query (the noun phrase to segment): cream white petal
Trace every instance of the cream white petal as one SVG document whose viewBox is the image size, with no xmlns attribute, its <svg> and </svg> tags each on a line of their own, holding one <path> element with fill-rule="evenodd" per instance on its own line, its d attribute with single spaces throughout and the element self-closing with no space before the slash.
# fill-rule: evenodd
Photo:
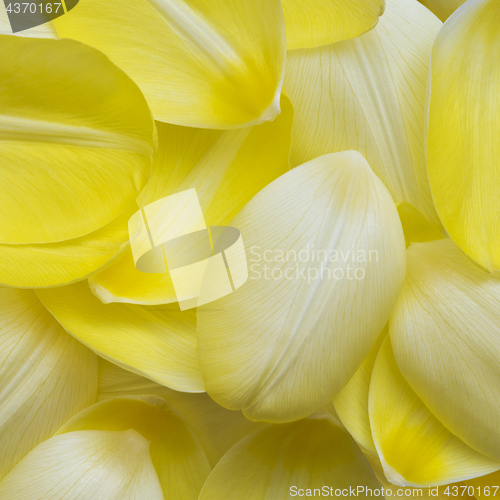
<svg viewBox="0 0 500 500">
<path fill-rule="evenodd" d="M 42 443 L 23 459 L 0 484 L 0 497 L 4 500 L 93 500 L 98 498 L 109 500 L 165 500 L 150 454 L 149 442 L 133 429 L 120 432 L 106 431 L 78 431 L 54 437 Z"/>
<path fill-rule="evenodd" d="M 387 190 L 371 170 L 365 159 L 358 152 L 345 152 L 323 156 L 292 170 L 263 189 L 238 215 L 231 223 L 241 231 L 248 258 L 249 278 L 245 285 L 223 299 L 198 309 L 198 354 L 207 391 L 215 401 L 230 409 L 241 409 L 249 419 L 277 422 L 291 421 L 311 414 L 329 402 L 350 379 L 371 349 L 388 318 L 402 285 L 405 269 L 405 251 L 404 238 L 396 208 Z"/>
<path fill-rule="evenodd" d="M 0 287 L 0 474 L 0 479 L 27 453 L 38 444 L 48 438 L 73 415 L 95 401 L 97 390 L 97 356 L 69 335 L 64 330 L 43 306 L 33 291 Z"/>
</svg>

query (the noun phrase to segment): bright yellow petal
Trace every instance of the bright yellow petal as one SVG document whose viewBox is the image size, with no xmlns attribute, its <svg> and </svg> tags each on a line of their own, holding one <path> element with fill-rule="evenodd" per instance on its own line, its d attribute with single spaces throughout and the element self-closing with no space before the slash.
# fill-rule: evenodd
<svg viewBox="0 0 500 500">
<path fill-rule="evenodd" d="M 231 447 L 250 432 L 259 428 L 262 424 L 252 422 L 245 418 L 241 412 L 228 410 L 215 403 L 206 393 L 194 394 L 175 391 L 121 368 L 100 358 L 99 363 L 99 382 L 98 401 L 115 397 L 148 394 L 152 394 L 163 398 L 175 408 L 186 420 L 197 436 L 206 453 L 211 465 L 214 466 Z"/>
<path fill-rule="evenodd" d="M 27 453 L 40 442 L 50 437 L 64 423 L 79 411 L 95 401 L 97 389 L 97 358 L 93 353 L 66 333 L 46 310 L 32 291 L 0 287 L 0 479 Z"/>
<path fill-rule="evenodd" d="M 309 415 L 329 402 L 346 384 L 369 352 L 387 320 L 401 288 L 405 269 L 404 237 L 395 206 L 387 190 L 371 170 L 365 159 L 358 152 L 346 152 L 324 156 L 294 169 L 270 184 L 251 200 L 231 223 L 241 231 L 249 262 L 249 278 L 245 285 L 226 297 L 198 310 L 198 353 L 208 394 L 220 404 L 231 409 L 242 409 L 249 419 L 277 422 L 290 421 Z"/>
<path fill-rule="evenodd" d="M 22 460 L 0 484 L 0 499 L 5 500 L 82 500 L 95 499 L 118 500 L 164 500 L 164 496 L 151 458 L 148 441 L 133 429 L 120 432 L 100 431 L 80 431 L 53 437 L 38 446 Z"/>
<path fill-rule="evenodd" d="M 452 15 L 454 11 L 458 9 L 466 0 L 418 0 L 429 9 L 444 22 Z"/>
<path fill-rule="evenodd" d="M 141 88 L 157 120 L 196 127 L 225 129 L 255 124 L 272 119 L 278 114 L 286 45 L 283 14 L 279 0 L 194 0 L 121 0 L 119 9 L 112 0 L 86 0 L 70 13 L 57 19 L 55 24 L 60 36 L 74 38 L 100 50 L 129 75 Z"/>
<path fill-rule="evenodd" d="M 426 243 L 412 244 L 408 250 L 408 268 L 405 284 L 390 321 L 390 335 L 398 366 L 411 387 L 435 416 L 454 434 L 475 450 L 500 461 L 500 341 L 500 279 L 489 274 L 466 257 L 449 239 Z"/>
<path fill-rule="evenodd" d="M 465 481 L 465 483 L 468 487 L 472 486 L 474 489 L 474 494 L 476 498 L 496 497 L 500 497 L 500 471 L 497 472 Z"/>
<path fill-rule="evenodd" d="M 404 379 L 396 364 L 389 337 L 380 349 L 373 371 L 369 396 L 369 413 L 373 438 L 383 465 L 386 477 L 394 484 L 399 485 L 432 486 L 443 485 L 494 471 L 500 468 L 500 461 L 495 461 L 475 451 L 454 435 L 430 412 Z"/>
<path fill-rule="evenodd" d="M 407 202 L 400 202 L 397 207 L 405 236 L 406 247 L 409 247 L 413 242 L 417 243 L 431 241 L 446 238 L 437 227 L 426 219 L 417 209 Z"/>
<path fill-rule="evenodd" d="M 475 0 L 467 3 L 446 23 L 436 39 L 432 51 L 430 107 L 428 114 L 428 127 L 427 146 L 429 175 L 432 192 L 437 211 L 446 230 L 455 243 L 471 258 L 490 271 L 500 268 L 500 199 L 497 192 L 500 181 L 500 170 L 498 166 L 500 155 L 500 81 L 500 33 L 498 22 L 500 18 L 500 3 L 496 0 Z"/>
<path fill-rule="evenodd" d="M 380 334 L 376 343 L 368 355 L 349 382 L 334 399 L 333 402 L 336 413 L 344 426 L 355 440 L 360 446 L 377 457 L 377 453 L 371 432 L 368 409 L 368 403 L 370 383 L 373 367 L 380 347 L 388 332 L 388 325 L 386 325 Z"/>
<path fill-rule="evenodd" d="M 410 486 L 406 487 L 397 486 L 390 482 L 386 477 L 380 460 L 375 456 L 365 452 L 365 456 L 370 464 L 376 476 L 378 481 L 385 491 L 385 498 L 388 500 L 392 497 L 398 496 L 408 498 L 414 498 L 432 500 L 448 500 L 455 495 L 453 489 L 456 485 L 458 492 L 455 496 L 459 496 L 461 498 L 474 500 L 474 495 L 469 495 L 467 491 L 466 486 L 463 482 L 447 485 L 432 487 L 414 487 Z M 398 489 L 400 492 L 398 495 Z"/>
<path fill-rule="evenodd" d="M 354 38 L 374 28 L 378 21 L 379 16 L 383 14 L 386 0 L 282 0 L 283 9 L 285 20 L 287 43 L 287 49 L 309 48 Z"/>
<path fill-rule="evenodd" d="M 211 473 L 200 495 L 200 500 L 225 500 L 234 499 L 257 500 L 284 500 L 300 494 L 298 491 L 294 496 L 294 486 L 298 488 L 321 489 L 326 485 L 335 489 L 361 486 L 378 489 L 379 485 L 368 463 L 362 453 L 348 434 L 331 415 L 323 412 L 297 422 L 281 425 L 267 425 L 249 435 L 238 443 L 224 456 Z"/>
<path fill-rule="evenodd" d="M 195 187 L 207 225 L 226 225 L 255 194 L 275 179 L 289 170 L 288 158 L 290 147 L 293 110 L 287 97 L 282 96 L 281 102 L 282 112 L 274 122 L 235 131 L 220 131 L 196 129 L 158 123 L 159 147 L 153 162 L 153 174 L 139 197 L 141 207 L 167 196 Z M 89 280 L 92 290 L 104 303 L 115 302 L 127 302 L 153 305 L 177 301 L 170 273 L 161 274 L 144 273 L 136 270 L 131 252 L 127 251 L 125 255 L 112 266 L 94 276 Z"/>
<path fill-rule="evenodd" d="M 137 210 L 137 204 L 105 226 L 87 235 L 74 239 L 55 243 L 14 245 L 0 244 L 0 283 L 10 286 L 35 288 L 56 286 L 81 280 L 107 265 L 114 259 L 125 253 L 130 253 L 129 244 L 128 220 Z"/>
<path fill-rule="evenodd" d="M 99 52 L 74 41 L 25 38 L 0 35 L 0 50 L 2 57 L 0 67 L 0 152 L 2 159 L 0 170 L 0 212 L 2 219 L 0 230 L 0 243 L 17 244 L 57 242 L 83 236 L 109 223 L 132 205 L 148 178 L 153 150 L 153 121 L 145 100 L 138 88 L 126 75 Z"/>
<path fill-rule="evenodd" d="M 132 429 L 142 435 L 150 444 L 151 458 L 165 497 L 170 500 L 197 500 L 200 491 L 211 469 L 204 451 L 193 431 L 183 418 L 161 397 L 150 396 L 120 397 L 106 400 L 91 406 L 81 412 L 59 429 L 58 434 L 72 433 L 76 431 L 89 430 L 122 431 Z"/>
<path fill-rule="evenodd" d="M 424 7 L 414 0 L 388 0 L 385 13 L 374 30 L 358 38 L 314 49 L 304 49 L 290 52 L 287 57 L 287 67 L 284 87 L 294 106 L 295 114 L 292 136 L 291 165 L 295 166 L 323 154 L 351 149 L 360 151 L 367 159 L 372 168 L 389 190 L 395 201 L 407 201 L 413 205 L 435 224 L 440 224 L 432 202 L 426 167 L 424 144 L 424 120 L 425 96 L 432 42 L 441 26 L 440 21 Z"/>
<path fill-rule="evenodd" d="M 176 389 L 191 392 L 203 392 L 204 388 L 196 353 L 196 322 L 195 311 L 180 312 L 177 306 L 145 306 L 122 304 L 103 304 L 91 292 L 86 282 L 81 282 L 70 286 L 38 290 L 37 294 L 43 303 L 69 333 L 103 357 L 162 384 Z"/>
</svg>

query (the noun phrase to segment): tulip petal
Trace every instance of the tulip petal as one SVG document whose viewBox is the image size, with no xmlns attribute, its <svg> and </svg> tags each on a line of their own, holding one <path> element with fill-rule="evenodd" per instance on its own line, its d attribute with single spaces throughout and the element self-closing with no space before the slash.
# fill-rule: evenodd
<svg viewBox="0 0 500 500">
<path fill-rule="evenodd" d="M 0 212 L 2 219 L 0 230 L 0 242 L 10 244 L 47 243 L 77 238 L 96 230 L 109 223 L 130 207 L 148 178 L 153 150 L 153 121 L 145 100 L 138 88 L 126 75 L 98 51 L 71 40 L 34 39 L 0 35 L 0 50 L 2 57 L 0 68 L 0 153 L 3 157 L 0 172 Z"/>
<path fill-rule="evenodd" d="M 397 487 L 386 478 L 381 462 L 376 456 L 369 454 L 364 454 L 370 464 L 380 484 L 386 491 L 385 497 L 398 496 L 409 498 L 429 499 L 440 500 L 448 500 L 452 496 L 456 496 L 460 495 L 461 498 L 469 498 L 474 500 L 474 495 L 469 495 L 465 484 L 461 482 L 444 486 L 430 487 Z M 458 487 L 458 494 L 454 495 L 453 487 Z M 392 492 L 388 493 L 389 488 Z M 400 492 L 398 495 L 398 489 Z"/>
<path fill-rule="evenodd" d="M 287 97 L 282 96 L 281 102 L 282 112 L 274 122 L 235 131 L 218 131 L 188 128 L 165 124 L 158 122 L 159 147 L 154 158 L 152 176 L 138 198 L 141 207 L 167 196 L 195 187 L 207 225 L 227 225 L 231 220 L 254 195 L 272 181 L 289 170 L 288 158 L 290 147 L 293 109 Z M 90 278 L 89 282 L 93 292 L 105 303 L 114 302 L 127 302 L 150 305 L 169 303 L 177 301 L 170 273 L 143 273 L 136 269 L 131 253 L 128 249 L 124 256 L 111 266 Z"/>
<path fill-rule="evenodd" d="M 406 246 L 409 247 L 413 243 L 425 242 L 446 238 L 437 227 L 426 219 L 417 209 L 407 202 L 400 202 L 397 207 L 405 237 Z"/>
<path fill-rule="evenodd" d="M 37 290 L 38 296 L 42 302 L 68 332 L 97 353 L 107 359 L 139 374 L 175 389 L 191 392 L 203 392 L 204 388 L 196 353 L 196 320 L 194 311 L 179 312 L 178 307 L 168 306 L 145 306 L 122 304 L 103 304 L 93 295 L 85 281 L 71 286 Z"/>
<path fill-rule="evenodd" d="M 0 484 L 0 497 L 4 500 L 85 500 L 101 498 L 108 500 L 163 500 L 164 496 L 150 456 L 148 441 L 133 429 L 120 432 L 100 431 L 82 431 L 56 436 L 39 445 L 20 462 Z"/>
<path fill-rule="evenodd" d="M 408 265 L 406 281 L 390 321 L 390 335 L 397 363 L 405 379 L 427 407 L 449 430 L 474 450 L 500 461 L 500 342 L 500 279 L 489 274 L 466 257 L 449 239 L 424 243 L 412 244 L 407 251 Z"/>
<path fill-rule="evenodd" d="M 32 291 L 0 287 L 0 387 L 0 479 L 27 453 L 38 444 L 49 437 L 64 423 L 79 411 L 95 401 L 97 388 L 97 359 L 93 353 L 66 333 L 46 310 Z"/>
<path fill-rule="evenodd" d="M 439 20 L 416 0 L 388 0 L 386 11 L 374 30 L 358 38 L 314 49 L 305 49 L 289 52 L 284 87 L 294 106 L 295 114 L 292 136 L 291 166 L 295 166 L 323 154 L 351 149 L 360 151 L 367 159 L 372 168 L 389 190 L 395 201 L 408 201 L 436 225 L 440 224 L 432 202 L 425 161 L 424 134 L 425 95 L 432 42 L 441 26 Z"/>
<path fill-rule="evenodd" d="M 282 425 L 267 425 L 249 435 L 234 446 L 220 461 L 211 473 L 200 494 L 200 500 L 227 500 L 231 499 L 260 500 L 283 500 L 294 496 L 293 487 L 307 489 L 322 489 L 324 485 L 337 489 L 361 486 L 378 489 L 378 483 L 367 461 L 348 434 L 331 415 L 323 412 L 299 421 Z"/>
<path fill-rule="evenodd" d="M 211 469 L 204 451 L 193 431 L 182 417 L 162 398 L 155 396 L 138 396 L 107 399 L 89 407 L 70 420 L 59 430 L 58 434 L 72 433 L 76 431 L 101 430 L 108 431 L 124 431 L 132 429 L 142 435 L 150 444 L 151 458 L 164 494 L 170 500 L 197 500 L 201 489 Z"/>
<path fill-rule="evenodd" d="M 383 14 L 385 4 L 385 0 L 282 0 L 283 9 L 285 21 L 288 50 L 300 48 L 309 48 L 354 38 L 374 28 L 378 21 L 379 16 Z"/>
<path fill-rule="evenodd" d="M 263 424 L 251 422 L 243 416 L 241 412 L 227 410 L 216 403 L 205 393 L 195 394 L 175 391 L 119 367 L 100 358 L 99 363 L 99 384 L 98 401 L 115 397 L 135 395 L 152 394 L 163 398 L 175 408 L 186 420 L 197 436 L 205 451 L 210 464 L 214 466 L 231 447 L 250 432 L 258 428 Z"/>
<path fill-rule="evenodd" d="M 475 451 L 454 435 L 430 412 L 404 379 L 396 364 L 389 337 L 381 348 L 373 369 L 369 398 L 369 410 L 372 433 L 386 476 L 395 485 L 431 486 L 442 485 L 488 473 L 500 468 L 500 461 L 493 460 Z"/>
<path fill-rule="evenodd" d="M 444 22 L 452 15 L 454 11 L 458 9 L 466 0 L 418 0 Z"/>
<path fill-rule="evenodd" d="M 497 63 L 500 57 L 500 31 L 497 26 L 500 15 L 500 3 L 496 0 L 476 0 L 467 3 L 446 23 L 437 37 L 432 50 L 430 104 L 428 115 L 428 128 L 427 145 L 429 177 L 433 196 L 437 211 L 448 234 L 467 255 L 489 271 L 500 268 L 500 200 L 498 193 L 500 174 L 498 163 L 500 152 L 500 67 Z"/>
<path fill-rule="evenodd" d="M 105 226 L 87 235 L 74 239 L 55 243 L 14 245 L 0 244 L 0 283 L 10 286 L 36 288 L 56 286 L 75 282 L 85 278 L 101 268 L 105 267 L 114 259 L 120 255 L 129 252 L 129 243 L 128 220 L 137 210 L 137 204 Z"/>
<path fill-rule="evenodd" d="M 279 102 L 284 70 L 284 62 L 286 45 L 283 14 L 279 0 L 207 0 L 122 0 L 118 9 L 113 0 L 85 0 L 75 9 L 54 21 L 60 36 L 74 38 L 100 50 L 129 75 L 141 88 L 157 120 L 195 127 L 224 129 L 255 124 L 272 119 L 279 113 Z"/>
<path fill-rule="evenodd" d="M 360 446 L 377 457 L 377 452 L 372 437 L 368 409 L 369 391 L 372 372 L 380 347 L 388 332 L 387 324 L 382 331 L 376 343 L 368 355 L 349 382 L 334 399 L 333 402 L 336 413 L 344 426 L 355 440 Z"/>
<path fill-rule="evenodd" d="M 251 254 L 249 280 L 235 292 L 207 306 L 198 308 L 198 353 L 207 390 L 211 397 L 224 407 L 243 410 L 248 419 L 277 422 L 290 421 L 309 415 L 329 402 L 350 379 L 372 347 L 388 318 L 402 285 L 405 268 L 404 238 L 396 209 L 387 190 L 371 170 L 365 159 L 358 152 L 345 152 L 324 156 L 292 170 L 263 189 L 238 215 L 231 223 L 241 231 L 244 244 Z"/>
</svg>

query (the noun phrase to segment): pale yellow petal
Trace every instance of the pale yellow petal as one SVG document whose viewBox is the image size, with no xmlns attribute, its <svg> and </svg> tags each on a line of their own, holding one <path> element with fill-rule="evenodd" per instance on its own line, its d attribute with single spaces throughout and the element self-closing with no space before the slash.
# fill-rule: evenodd
<svg viewBox="0 0 500 500">
<path fill-rule="evenodd" d="M 172 388 L 190 392 L 203 392 L 204 387 L 196 354 L 196 322 L 195 311 L 180 312 L 177 306 L 146 306 L 122 304 L 103 304 L 91 292 L 85 281 L 71 286 L 37 290 L 37 294 L 43 303 L 68 332 L 100 355 L 126 368 Z"/>
<path fill-rule="evenodd" d="M 22 244 L 16 245 L 0 244 L 0 283 L 8 286 L 36 288 L 57 286 L 79 281 L 107 266 L 115 259 L 130 252 L 129 243 L 128 220 L 137 209 L 136 203 L 114 220 L 100 229 L 79 238 L 54 243 L 36 244 Z"/>
<path fill-rule="evenodd" d="M 116 500 L 164 500 L 162 490 L 151 458 L 148 441 L 133 429 L 120 432 L 100 431 L 78 431 L 54 437 L 42 443 L 23 459 L 0 484 L 0 499 L 5 500 L 93 500 L 97 499 Z"/>
<path fill-rule="evenodd" d="M 405 284 L 390 321 L 390 335 L 398 366 L 411 387 L 431 412 L 454 434 L 475 450 L 500 461 L 500 341 L 500 279 L 489 274 L 466 257 L 449 239 L 432 242 L 412 244 L 408 250 L 408 266 Z"/>
<path fill-rule="evenodd" d="M 500 170 L 498 166 L 500 155 L 500 71 L 500 33 L 498 22 L 500 18 L 500 3 L 496 0 L 475 0 L 466 3 L 445 24 L 437 37 L 432 50 L 430 105 L 428 112 L 428 127 L 427 146 L 429 178 L 436 208 L 447 233 L 468 256 L 490 271 L 494 269 L 500 270 L 500 199 L 497 192 L 500 181 Z"/>
<path fill-rule="evenodd" d="M 283 76 L 286 45 L 283 14 L 279 0 L 152 0 L 121 0 L 119 9 L 112 0 L 86 0 L 68 14 L 54 21 L 60 36 L 74 38 L 100 50 L 129 75 L 141 88 L 157 120 L 188 126 L 224 129 L 251 125 L 272 119 L 279 113 L 279 102 Z"/>
<path fill-rule="evenodd" d="M 372 433 L 386 476 L 392 484 L 401 485 L 428 486 L 444 485 L 500 469 L 500 461 L 491 459 L 475 451 L 454 435 L 430 412 L 404 379 L 396 363 L 389 338 L 387 338 L 381 348 L 373 369 L 369 398 L 369 411 Z"/>
<path fill-rule="evenodd" d="M 358 152 L 345 152 L 324 156 L 292 170 L 269 185 L 250 201 L 231 223 L 241 231 L 249 261 L 249 278 L 245 285 L 224 298 L 198 309 L 198 352 L 207 391 L 216 402 L 230 409 L 241 409 L 249 419 L 277 422 L 291 421 L 309 415 L 329 402 L 346 384 L 369 352 L 387 320 L 401 288 L 405 270 L 404 238 L 396 209 L 387 190 L 371 170 L 365 159 Z"/>
<path fill-rule="evenodd" d="M 431 241 L 446 238 L 437 227 L 426 219 L 418 210 L 409 203 L 405 202 L 400 202 L 397 207 L 405 236 L 406 247 L 409 247 L 413 242 L 417 243 Z"/>
<path fill-rule="evenodd" d="M 361 365 L 345 387 L 342 390 L 333 400 L 334 407 L 337 415 L 344 426 L 355 440 L 360 446 L 377 457 L 377 453 L 371 432 L 368 409 L 368 402 L 371 377 L 374 364 L 380 347 L 388 332 L 388 325 L 386 325 L 380 334 L 376 343 Z"/>
<path fill-rule="evenodd" d="M 101 358 L 99 362 L 99 382 L 98 401 L 114 397 L 136 395 L 151 394 L 161 397 L 171 404 L 186 420 L 197 436 L 205 451 L 210 464 L 214 466 L 231 447 L 250 432 L 259 428 L 262 424 L 252 422 L 244 417 L 241 412 L 228 410 L 215 403 L 206 393 L 194 394 L 175 391 L 131 372 L 124 370 L 117 366 L 106 361 Z"/>
<path fill-rule="evenodd" d="M 466 0 L 418 0 L 444 22 L 463 4 L 464 4 Z"/>
<path fill-rule="evenodd" d="M 383 14 L 386 0 L 282 0 L 283 12 L 284 12 L 288 50 L 300 48 L 309 48 L 354 38 L 370 30 L 376 26 L 379 16 Z"/>
<path fill-rule="evenodd" d="M 0 212 L 2 219 L 0 230 L 0 242 L 10 244 L 50 243 L 76 238 L 96 230 L 109 223 L 130 207 L 148 178 L 153 150 L 153 121 L 145 100 L 137 86 L 102 54 L 75 41 L 26 38 L 0 35 L 0 50 L 2 57 L 0 67 L 0 152 L 2 159 L 0 170 Z"/>
<path fill-rule="evenodd" d="M 408 201 L 436 225 L 440 224 L 432 202 L 425 161 L 424 132 L 425 98 L 432 43 L 442 23 L 423 6 L 414 0 L 388 0 L 386 10 L 375 29 L 355 39 L 317 48 L 292 51 L 288 54 L 284 88 L 291 99 L 295 112 L 292 139 L 291 163 L 293 167 L 323 154 L 351 149 L 360 151 L 367 159 L 371 167 L 389 190 L 395 201 Z"/>
<path fill-rule="evenodd" d="M 197 500 L 201 489 L 211 469 L 204 451 L 193 431 L 183 418 L 161 397 L 151 396 L 121 397 L 105 400 L 89 407 L 74 417 L 59 430 L 58 434 L 74 433 L 76 431 L 100 430 L 109 431 L 124 431 L 132 429 L 140 434 L 149 444 L 152 462 L 155 468 L 165 498 L 171 500 Z"/>
<path fill-rule="evenodd" d="M 97 359 L 93 353 L 66 333 L 42 305 L 33 291 L 0 287 L 0 480 L 27 453 L 38 444 L 51 436 L 64 423 L 79 411 L 95 401 L 97 390 Z"/>
<path fill-rule="evenodd" d="M 254 195 L 272 181 L 289 170 L 288 158 L 290 147 L 293 110 L 287 97 L 282 96 L 281 101 L 282 112 L 273 122 L 234 131 L 220 131 L 196 129 L 158 123 L 159 147 L 154 157 L 152 176 L 138 198 L 141 207 L 167 196 L 195 187 L 206 223 L 210 225 L 227 225 L 231 220 Z M 128 302 L 142 304 L 158 304 L 176 302 L 176 295 L 169 273 L 144 273 L 137 270 L 129 250 L 125 255 L 112 266 L 90 278 L 89 282 L 93 291 L 104 303 L 115 302 Z"/>
<path fill-rule="evenodd" d="M 379 489 L 378 483 L 367 461 L 352 439 L 333 417 L 324 412 L 296 422 L 280 425 L 268 425 L 252 433 L 235 445 L 221 460 L 213 470 L 201 492 L 200 500 L 283 500 L 296 496 L 311 496 L 314 489 L 322 490 L 325 485 L 330 495 L 330 488 L 339 489 L 362 486 L 366 488 Z M 368 495 L 361 493 L 358 498 L 368 498 Z M 311 493 L 307 495 L 306 489 L 310 489 Z"/>
</svg>

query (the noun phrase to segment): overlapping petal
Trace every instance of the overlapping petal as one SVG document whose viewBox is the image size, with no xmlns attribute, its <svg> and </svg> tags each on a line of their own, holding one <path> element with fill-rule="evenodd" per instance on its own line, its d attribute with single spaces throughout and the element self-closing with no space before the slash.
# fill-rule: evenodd
<svg viewBox="0 0 500 500">
<path fill-rule="evenodd" d="M 500 461 L 500 351 L 500 278 L 489 274 L 466 257 L 449 239 L 426 243 L 412 244 L 408 250 L 408 267 L 406 281 L 390 322 L 390 334 L 396 360 L 400 370 L 411 387 L 430 411 L 449 430 L 474 450 Z"/>
<path fill-rule="evenodd" d="M 377 451 L 372 436 L 370 424 L 368 407 L 370 383 L 374 364 L 381 345 L 388 332 L 388 325 L 386 325 L 379 336 L 376 343 L 366 358 L 353 376 L 339 394 L 334 398 L 333 402 L 336 413 L 344 426 L 359 445 L 377 457 Z"/>
<path fill-rule="evenodd" d="M 475 451 L 454 435 L 430 412 L 404 379 L 396 364 L 389 337 L 380 349 L 373 371 L 369 396 L 369 411 L 372 433 L 386 476 L 390 482 L 399 485 L 431 486 L 443 485 L 484 474 L 500 469 L 500 460 L 493 460 Z"/>
<path fill-rule="evenodd" d="M 194 311 L 179 312 L 178 306 L 144 306 L 124 304 L 103 304 L 91 292 L 86 281 L 70 286 L 38 290 L 37 293 L 42 302 L 70 334 L 102 356 L 137 373 L 148 377 L 174 389 L 191 392 L 203 392 L 204 387 L 196 354 L 196 317 Z"/>
<path fill-rule="evenodd" d="M 39 443 L 48 438 L 63 424 L 76 413 L 95 401 L 97 390 L 97 359 L 93 353 L 66 333 L 46 310 L 32 291 L 0 287 L 0 480 L 24 456 Z"/>
<path fill-rule="evenodd" d="M 374 28 L 378 21 L 379 16 L 383 14 L 386 0 L 282 0 L 286 28 L 287 46 L 288 50 L 300 48 L 309 48 L 354 38 Z"/>
<path fill-rule="evenodd" d="M 325 412 L 321 412 L 310 417 L 296 422 L 280 425 L 270 424 L 252 433 L 235 445 L 220 461 L 211 473 L 200 494 L 200 500 L 224 500 L 244 498 L 248 500 L 283 500 L 295 496 L 293 488 L 307 490 L 327 488 L 340 489 L 361 486 L 373 489 L 379 488 L 376 478 L 364 456 L 345 430 L 341 428 L 335 418 Z M 305 496 L 304 490 L 301 496 Z"/>
<path fill-rule="evenodd" d="M 441 231 L 433 224 L 426 219 L 417 209 L 407 202 L 400 202 L 397 206 L 405 237 L 406 246 L 409 247 L 413 243 L 426 242 L 445 238 Z"/>
<path fill-rule="evenodd" d="M 434 13 L 438 17 L 444 22 L 452 15 L 454 11 L 460 7 L 466 0 L 418 0 Z"/>
<path fill-rule="evenodd" d="M 413 0 L 388 0 L 386 10 L 375 29 L 355 39 L 317 48 L 292 51 L 288 54 L 284 88 L 290 97 L 295 110 L 291 163 L 295 166 L 323 154 L 351 149 L 360 151 L 367 159 L 372 168 L 389 190 L 395 201 L 408 201 L 436 225 L 441 225 L 432 203 L 426 167 L 424 141 L 425 96 L 432 42 L 441 26 L 440 21 L 422 5 Z"/>
<path fill-rule="evenodd" d="M 129 245 L 128 219 L 136 212 L 138 206 L 132 206 L 111 222 L 100 229 L 79 238 L 54 243 L 36 244 L 20 244 L 16 245 L 0 244 L 0 283 L 12 286 L 36 288 L 56 286 L 81 280 L 94 273 L 125 253 L 130 252 Z"/>
<path fill-rule="evenodd" d="M 186 420 L 197 436 L 206 453 L 210 463 L 213 467 L 230 448 L 249 433 L 263 425 L 250 421 L 243 416 L 241 412 L 228 410 L 215 403 L 206 393 L 196 394 L 175 391 L 119 367 L 100 358 L 99 363 L 99 385 L 98 400 L 125 396 L 150 394 L 158 396 L 164 399 L 174 407 Z"/>
<path fill-rule="evenodd" d="M 471 258 L 490 271 L 500 268 L 500 199 L 498 195 L 500 172 L 498 165 L 500 154 L 500 66 L 496 63 L 500 57 L 500 32 L 497 27 L 500 16 L 500 3 L 495 0 L 475 0 L 466 3 L 445 25 L 437 37 L 432 50 L 430 102 L 428 113 L 428 127 L 427 146 L 429 177 L 435 205 L 442 222 L 451 238 Z"/>
<path fill-rule="evenodd" d="M 172 500 L 197 500 L 201 488 L 211 470 L 206 455 L 193 431 L 182 417 L 162 398 L 150 395 L 149 396 L 123 397 L 108 399 L 92 406 L 81 412 L 64 425 L 58 432 L 59 435 L 70 435 L 79 431 L 103 431 L 122 432 L 132 429 L 144 438 L 149 446 L 150 457 L 165 497 Z M 143 492 L 143 499 L 150 498 Z M 151 485 L 156 482 L 152 480 Z"/>
<path fill-rule="evenodd" d="M 122 0 L 118 6 L 111 0 L 87 0 L 69 13 L 54 21 L 60 36 L 74 38 L 100 50 L 129 75 L 141 88 L 157 120 L 188 126 L 226 129 L 254 124 L 272 119 L 278 114 L 286 47 L 283 13 L 279 0 L 208 0 Z"/>
<path fill-rule="evenodd" d="M 246 284 L 223 299 L 198 309 L 198 352 L 207 391 L 217 402 L 228 408 L 241 409 L 249 419 L 278 422 L 289 421 L 309 415 L 329 402 L 350 379 L 372 347 L 387 320 L 401 288 L 405 270 L 404 238 L 397 212 L 389 193 L 358 152 L 344 152 L 321 157 L 292 170 L 263 189 L 238 215 L 231 223 L 241 231 L 245 246 L 249 251 L 250 276 Z"/>
<path fill-rule="evenodd" d="M 74 41 L 25 38 L 0 35 L 0 50 L 2 54 L 0 69 L 0 149 L 2 156 L 0 192 L 0 211 L 2 218 L 0 229 L 0 242 L 11 244 L 50 243 L 79 237 L 101 228 L 117 217 L 132 204 L 148 178 L 153 150 L 153 121 L 145 100 L 138 88 L 126 75 L 99 52 Z"/>
<path fill-rule="evenodd" d="M 119 432 L 97 431 L 80 431 L 53 437 L 38 446 L 22 460 L 0 484 L 0 497 L 4 500 L 77 500 L 104 498 L 108 500 L 163 500 L 164 496 L 150 456 L 148 441 L 133 429 Z"/>
<path fill-rule="evenodd" d="M 290 147 L 293 110 L 287 97 L 282 96 L 281 103 L 282 112 L 274 122 L 234 131 L 220 131 L 196 129 L 158 123 L 159 147 L 154 157 L 152 176 L 138 198 L 141 207 L 162 198 L 187 189 L 195 188 L 202 208 L 206 223 L 210 225 L 226 225 L 252 197 L 269 183 L 289 170 L 288 158 Z M 129 249 L 120 260 L 105 270 L 91 277 L 89 281 L 93 291 L 104 303 L 115 302 L 128 302 L 142 304 L 159 304 L 177 301 L 170 274 L 141 273 L 136 268 Z"/>
</svg>

